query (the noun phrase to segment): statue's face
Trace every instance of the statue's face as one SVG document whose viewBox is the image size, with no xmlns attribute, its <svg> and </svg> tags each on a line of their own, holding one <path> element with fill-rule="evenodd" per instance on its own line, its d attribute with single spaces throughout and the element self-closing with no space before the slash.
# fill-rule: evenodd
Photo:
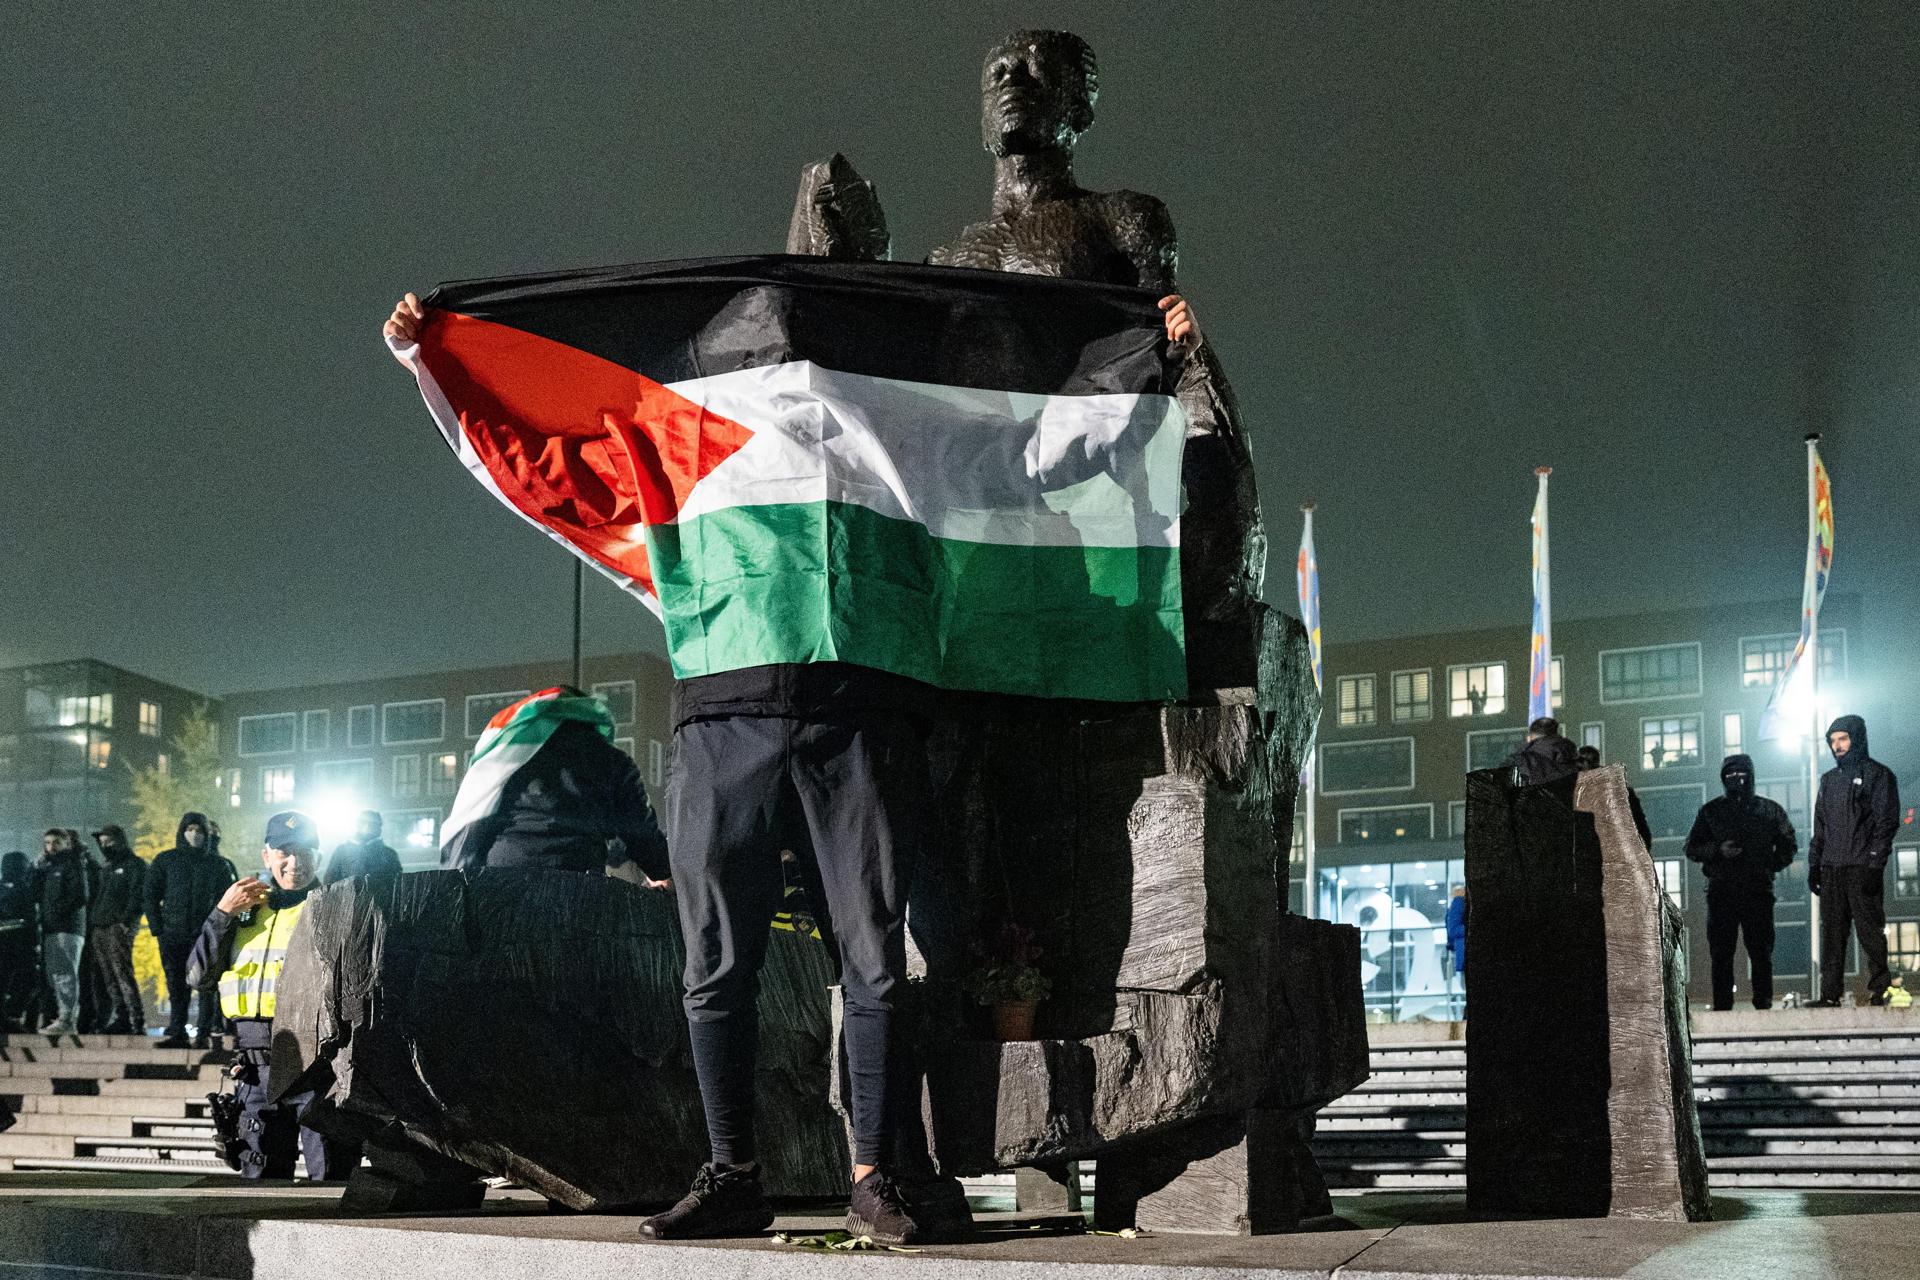
<svg viewBox="0 0 1920 1280">
<path fill-rule="evenodd" d="M 988 53 L 982 71 L 982 132 L 985 149 L 998 156 L 1071 148 L 1078 134 L 1091 125 L 1092 111 L 1079 67 L 1068 49 L 1060 44 L 1016 36 Z"/>
</svg>

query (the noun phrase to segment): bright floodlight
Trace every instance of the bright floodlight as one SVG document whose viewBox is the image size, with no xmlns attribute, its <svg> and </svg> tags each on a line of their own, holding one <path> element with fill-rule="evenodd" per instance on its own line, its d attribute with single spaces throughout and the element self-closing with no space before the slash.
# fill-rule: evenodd
<svg viewBox="0 0 1920 1280">
<path fill-rule="evenodd" d="M 349 792 L 332 790 L 311 797 L 303 807 L 317 823 L 324 843 L 329 846 L 352 839 L 360 813 L 367 807 L 358 797 Z"/>
</svg>

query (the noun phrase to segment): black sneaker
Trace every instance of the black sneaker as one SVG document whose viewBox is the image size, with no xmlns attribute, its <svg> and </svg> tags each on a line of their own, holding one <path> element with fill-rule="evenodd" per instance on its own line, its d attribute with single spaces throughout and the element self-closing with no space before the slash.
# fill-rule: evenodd
<svg viewBox="0 0 1920 1280">
<path fill-rule="evenodd" d="M 920 1225 L 926 1242 L 947 1242 L 963 1238 L 974 1233 L 975 1225 L 962 1182 L 956 1177 L 930 1176 L 919 1180 L 901 1180 L 899 1184 L 908 1204 L 911 1216 Z"/>
<path fill-rule="evenodd" d="M 1842 1002 L 1837 999 L 1821 999 L 1809 1002 L 1806 1007 L 1811 1008 L 1838 1008 L 1842 1007 Z"/>
<path fill-rule="evenodd" d="M 642 1237 L 657 1240 L 735 1237 L 760 1234 L 773 1224 L 774 1215 L 763 1190 L 758 1166 L 737 1167 L 706 1164 L 701 1167 L 688 1194 L 670 1209 L 643 1221 L 639 1229 Z"/>
<path fill-rule="evenodd" d="M 916 1210 L 900 1184 L 884 1172 L 875 1171 L 854 1184 L 845 1228 L 852 1236 L 869 1238 L 881 1245 L 906 1245 L 920 1243 L 927 1239 L 929 1233 L 922 1221 L 924 1210 Z"/>
<path fill-rule="evenodd" d="M 186 1049 L 190 1047 L 190 1041 L 184 1032 L 171 1032 L 155 1042 L 155 1047 L 161 1049 Z"/>
</svg>

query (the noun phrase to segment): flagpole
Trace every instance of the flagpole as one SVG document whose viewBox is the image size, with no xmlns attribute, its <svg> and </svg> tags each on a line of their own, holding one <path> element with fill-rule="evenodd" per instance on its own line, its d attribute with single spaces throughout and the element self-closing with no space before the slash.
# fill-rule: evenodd
<svg viewBox="0 0 1920 1280">
<path fill-rule="evenodd" d="M 1317 726 L 1300 781 L 1306 793 L 1304 835 L 1302 901 L 1301 914 L 1307 918 L 1315 918 L 1317 907 L 1317 857 L 1316 802 L 1317 780 L 1314 765 L 1317 754 Z M 1303 624 L 1309 628 L 1309 644 L 1317 693 L 1321 692 L 1321 678 L 1318 660 L 1319 639 L 1313 632 L 1318 627 L 1317 582 L 1313 587 L 1313 616 L 1308 616 L 1307 599 L 1308 554 L 1313 556 L 1312 570 L 1317 576 L 1317 552 L 1312 552 L 1312 522 L 1315 503 L 1308 501 L 1301 508 L 1304 517 L 1299 590 Z"/>
<path fill-rule="evenodd" d="M 1808 756 L 1809 782 L 1808 841 L 1813 838 L 1820 777 L 1821 748 L 1825 738 L 1820 724 L 1819 683 L 1819 597 L 1815 597 L 1808 632 L 1808 648 L 1811 727 Z M 1807 466 L 1808 576 L 1815 574 L 1818 568 L 1817 447 L 1820 437 L 1817 432 L 1806 435 Z M 1821 976 L 1820 896 L 1809 893 L 1810 999 L 1819 1000 Z"/>
</svg>

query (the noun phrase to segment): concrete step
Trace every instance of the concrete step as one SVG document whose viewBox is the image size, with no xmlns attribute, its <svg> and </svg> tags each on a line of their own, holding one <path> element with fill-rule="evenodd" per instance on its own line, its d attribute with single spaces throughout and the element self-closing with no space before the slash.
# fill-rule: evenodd
<svg viewBox="0 0 1920 1280">
<path fill-rule="evenodd" d="M 191 1161 L 212 1160 L 218 1162 L 219 1141 L 212 1137 L 194 1137 L 162 1140 L 122 1137 L 118 1138 L 73 1138 L 71 1151 L 54 1154 L 68 1154 L 80 1158 L 130 1158 Z"/>
<path fill-rule="evenodd" d="M 136 1095 L 128 1096 L 103 1095 L 99 1096 L 73 1096 L 42 1094 L 23 1097 L 15 1108 L 17 1114 L 44 1113 L 75 1115 L 113 1115 L 124 1116 L 160 1114 L 169 1109 L 177 1108 L 182 1116 L 188 1115 L 192 1102 L 175 1098 Z M 203 1090 L 192 1095 L 196 1100 L 204 1097 Z"/>
<path fill-rule="evenodd" d="M 152 1172 L 177 1174 L 189 1171 L 196 1176 L 211 1175 L 239 1177 L 238 1173 L 216 1158 L 204 1161 L 168 1160 L 144 1158 L 109 1158 L 46 1157 L 42 1158 L 16 1158 L 10 1166 L 18 1171 L 47 1170 L 110 1172 Z"/>
<path fill-rule="evenodd" d="M 157 1041 L 123 1048 L 101 1047 L 55 1047 L 10 1045 L 0 1049 L 0 1062 L 49 1062 L 94 1064 L 142 1064 L 155 1062 L 178 1065 L 193 1065 L 209 1057 L 213 1051 L 201 1050 L 161 1050 L 154 1047 Z"/>
<path fill-rule="evenodd" d="M 143 1049 L 152 1050 L 158 1043 L 158 1035 L 65 1035 L 56 1037 L 19 1033 L 0 1034 L 0 1052 L 22 1049 L 48 1050 L 81 1049 L 133 1051 Z"/>
<path fill-rule="evenodd" d="M 11 1130 L 0 1134 L 0 1157 L 11 1157 L 17 1160 L 22 1157 L 71 1157 L 75 1152 L 75 1138 L 71 1135 L 24 1133 Z"/>
<path fill-rule="evenodd" d="M 131 1117 L 118 1115 L 42 1113 L 35 1112 L 18 1114 L 15 1124 L 5 1132 L 10 1135 L 41 1134 L 76 1136 L 129 1136 L 133 1131 Z"/>
<path fill-rule="evenodd" d="M 222 1067 L 216 1062 L 173 1060 L 157 1058 L 131 1063 L 120 1062 L 0 1061 L 0 1091 L 5 1091 L 10 1080 L 36 1078 L 89 1078 L 98 1080 L 121 1079 L 189 1079 L 208 1071 L 217 1073 Z"/>
<path fill-rule="evenodd" d="M 211 1067 L 203 1070 L 198 1079 L 185 1081 L 130 1079 L 99 1081 L 98 1091 L 101 1096 L 123 1096 L 203 1098 L 206 1093 L 218 1090 L 223 1075 L 220 1069 Z"/>
</svg>

